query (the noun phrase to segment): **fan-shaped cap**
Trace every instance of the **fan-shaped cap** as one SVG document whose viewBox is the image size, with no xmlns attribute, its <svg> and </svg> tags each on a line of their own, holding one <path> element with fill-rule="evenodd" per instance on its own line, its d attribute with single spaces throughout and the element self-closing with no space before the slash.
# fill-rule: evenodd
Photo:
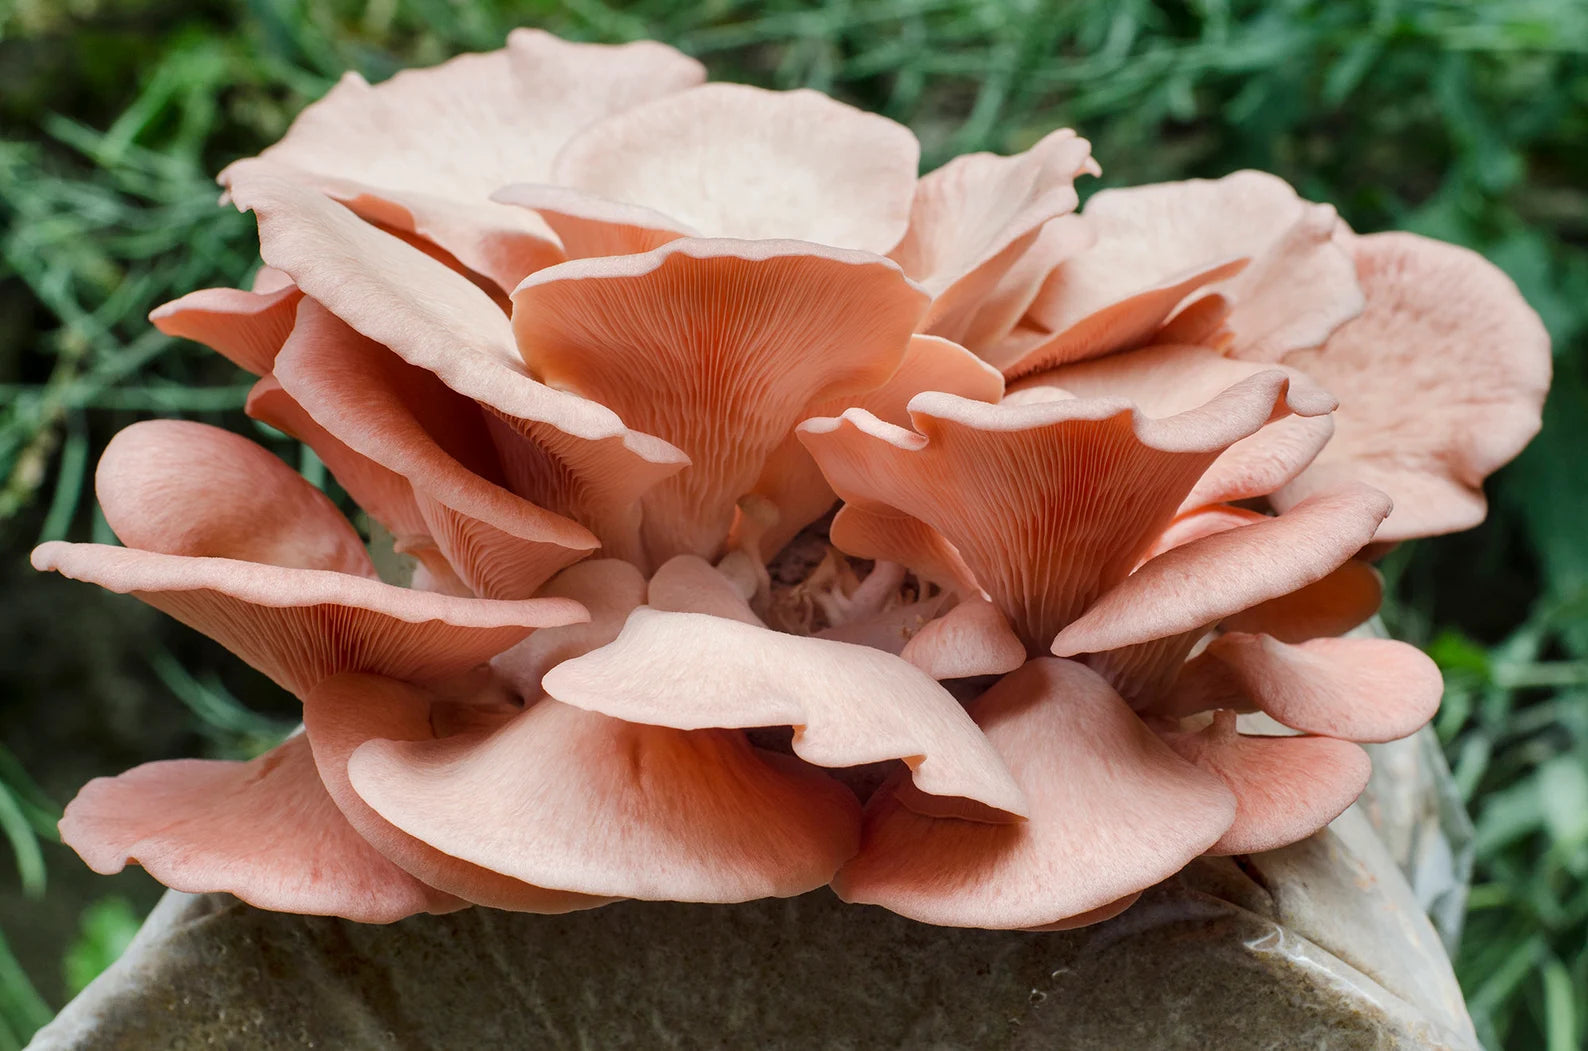
<svg viewBox="0 0 1588 1051">
<path fill-rule="evenodd" d="M 964 600 L 940 617 L 929 622 L 906 643 L 900 655 L 937 680 L 1012 672 L 1026 661 L 1025 646 L 1010 628 L 1006 619 L 991 602 L 977 596 Z"/>
<path fill-rule="evenodd" d="M 1038 658 L 1006 677 L 971 705 L 971 713 L 1007 763 L 1030 802 L 1030 820 L 1009 825 L 918 814 L 901 784 L 883 787 L 868 804 L 862 850 L 834 880 L 834 890 L 847 901 L 877 904 L 926 923 L 987 928 L 1036 928 L 1091 914 L 1103 919 L 1120 900 L 1176 872 L 1218 840 L 1235 820 L 1236 802 L 1219 778 L 1182 760 L 1161 742 L 1099 676 L 1075 662 Z"/>
<path fill-rule="evenodd" d="M 920 394 L 909 406 L 917 431 L 892 426 L 859 409 L 802 424 L 799 434 L 846 505 L 833 526 L 835 544 L 859 532 L 870 549 L 850 552 L 913 566 L 924 552 L 934 567 L 948 566 L 947 544 L 1007 618 L 1031 653 L 1045 652 L 1055 633 L 1130 572 L 1211 464 L 1229 447 L 1287 410 L 1288 376 L 1267 371 L 1242 380 L 1199 407 L 1164 419 L 1151 419 L 1122 399 L 1064 399 L 990 406 L 936 393 Z"/>
<path fill-rule="evenodd" d="M 830 777 L 789 757 L 754 750 L 738 731 L 688 731 L 629 723 L 545 699 L 488 735 L 467 734 L 436 741 L 371 741 L 356 748 L 347 767 L 353 788 L 383 819 L 446 854 L 533 885 L 591 895 L 668 900 L 728 902 L 799 894 L 823 885 L 857 847 L 859 808 L 851 792 Z"/>
<path fill-rule="evenodd" d="M 1052 271 L 1032 304 L 1026 321 L 1041 318 L 1037 325 L 1024 328 L 997 346 L 988 358 L 1012 379 L 1037 373 L 1065 364 L 1102 357 L 1111 353 L 1153 344 L 1178 306 L 1192 294 L 1239 274 L 1249 262 L 1245 257 L 1217 258 L 1142 286 L 1140 271 L 1109 275 L 1124 286 L 1082 293 L 1081 304 L 1057 309 L 1048 290 L 1057 284 L 1066 288 L 1075 281 L 1071 266 L 1081 266 L 1084 253 L 1076 254 Z"/>
<path fill-rule="evenodd" d="M 1055 269 L 1030 309 L 1030 318 L 1054 337 L 1005 369 L 1023 372 L 1146 344 L 1186 298 L 1198 290 L 1221 293 L 1231 308 L 1222 321 L 1239 353 L 1258 361 L 1277 361 L 1290 351 L 1316 345 L 1362 309 L 1362 299 L 1345 253 L 1331 240 L 1339 219 L 1331 207 L 1306 203 L 1282 180 L 1262 172 L 1241 171 L 1217 180 L 1193 180 L 1100 191 L 1089 200 L 1082 215 L 1098 234 L 1094 246 Z"/>
<path fill-rule="evenodd" d="M 88 783 L 67 807 L 60 825 L 62 838 L 98 873 L 112 874 L 134 861 L 169 888 L 190 893 L 228 892 L 259 908 L 316 915 L 334 915 L 365 923 L 386 923 L 420 912 L 447 912 L 464 903 L 420 882 L 389 861 L 354 830 L 330 798 L 316 770 L 307 739 L 300 735 L 249 762 L 182 759 L 149 763 L 112 778 L 98 778 Z"/>
<path fill-rule="evenodd" d="M 262 255 L 292 277 L 307 295 L 370 341 L 385 347 L 411 366 L 433 373 L 450 389 L 481 406 L 491 420 L 503 472 L 517 492 L 533 502 L 585 525 L 610 545 L 633 544 L 633 507 L 640 493 L 688 462 L 682 452 L 656 437 L 629 429 L 611 409 L 539 382 L 529 375 L 515 347 L 510 322 L 485 292 L 420 251 L 362 221 L 326 197 L 261 164 L 237 176 L 231 185 L 234 202 L 258 215 Z"/>
<path fill-rule="evenodd" d="M 352 788 L 347 771 L 349 758 L 358 747 L 371 740 L 420 742 L 435 739 L 432 696 L 414 686 L 378 676 L 342 673 L 320 682 L 304 700 L 305 732 L 327 793 L 361 837 L 387 858 L 428 885 L 443 889 L 470 903 L 516 911 L 559 913 L 598 906 L 616 899 L 541 888 L 456 858 L 397 828 L 374 811 Z"/>
<path fill-rule="evenodd" d="M 1414 732 L 1432 718 L 1443 696 L 1443 679 L 1435 662 L 1415 647 L 1395 640 L 1368 638 L 1317 638 L 1292 645 L 1267 636 L 1230 632 L 1215 638 L 1203 653 L 1187 664 L 1163 709 L 1175 715 L 1217 707 L 1257 707 L 1292 729 L 1348 740 L 1373 742 L 1395 740 Z"/>
<path fill-rule="evenodd" d="M 1356 744 L 1327 737 L 1246 735 L 1236 732 L 1234 713 L 1227 710 L 1217 713 L 1213 722 L 1199 732 L 1165 734 L 1165 741 L 1183 758 L 1218 775 L 1237 799 L 1235 822 L 1209 850 L 1209 854 L 1248 854 L 1271 850 L 1300 841 L 1328 824 L 1354 802 L 1366 786 L 1372 769 L 1366 752 Z"/>
<path fill-rule="evenodd" d="M 304 109 L 282 140 L 260 156 L 301 180 L 335 196 L 368 220 L 432 241 L 465 265 L 510 290 L 525 274 L 563 258 L 547 228 L 528 212 L 490 202 L 491 192 L 511 182 L 546 180 L 557 151 L 585 125 L 646 100 L 698 84 L 705 78 L 701 64 L 659 43 L 643 42 L 612 46 L 566 42 L 539 30 L 519 29 L 510 34 L 505 50 L 457 57 L 432 68 L 403 71 L 373 87 L 356 74 L 347 74 L 324 98 Z M 235 181 L 247 161 L 223 171 L 222 182 Z"/>
<path fill-rule="evenodd" d="M 136 423 L 118 433 L 107 446 L 96 471 L 95 490 L 109 526 L 128 547 L 168 554 L 226 558 L 292 568 L 324 570 L 374 578 L 375 571 L 359 536 L 328 498 L 280 459 L 249 440 L 216 427 L 182 420 L 152 420 Z"/>
<path fill-rule="evenodd" d="M 1469 249 L 1401 232 L 1346 238 L 1367 300 L 1366 309 L 1319 348 L 1286 355 L 1285 362 L 1312 375 L 1342 398 L 1335 437 L 1310 468 L 1273 498 L 1282 509 L 1349 478 L 1364 481 L 1389 493 L 1397 505 L 1375 538 L 1381 543 L 1468 529 L 1483 520 L 1486 508 L 1481 486 L 1485 477 L 1513 458 L 1538 431 L 1551 370 L 1548 333 L 1509 277 Z"/>
<path fill-rule="evenodd" d="M 1220 620 L 1324 579 L 1362 549 L 1390 509 L 1389 497 L 1366 485 L 1354 484 L 1317 496 L 1279 516 L 1204 536 L 1154 557 L 1099 598 L 1053 639 L 1052 651 L 1060 655 L 1102 652 L 1217 624 Z"/>
<path fill-rule="evenodd" d="M 545 381 L 618 411 L 630 424 L 665 439 L 689 455 L 690 466 L 642 495 L 644 551 L 654 565 L 682 552 L 715 559 L 731 528 L 739 499 L 753 490 L 767 460 L 815 404 L 883 386 L 900 367 L 926 299 L 892 263 L 872 256 L 798 242 L 685 239 L 643 255 L 572 261 L 532 276 L 514 292 L 514 327 L 525 362 Z"/>
<path fill-rule="evenodd" d="M 614 643 L 552 669 L 542 681 L 547 693 L 560 701 L 634 722 L 680 728 L 795 726 L 794 754 L 826 767 L 846 767 L 904 758 L 920 791 L 971 800 L 1007 814 L 1022 815 L 1026 804 L 995 755 L 952 695 L 921 670 L 899 657 L 866 646 L 779 633 L 721 617 L 638 608 Z"/>
<path fill-rule="evenodd" d="M 881 254 L 894 246 L 906 232 L 920 151 L 914 135 L 901 125 L 808 90 L 777 92 L 737 84 L 715 83 L 656 99 L 591 125 L 561 150 L 549 181 L 655 211 L 708 236 L 759 239 L 787 238 Z"/>
<path fill-rule="evenodd" d="M 195 291 L 156 308 L 148 317 L 158 330 L 168 335 L 190 339 L 210 347 L 240 367 L 259 376 L 271 372 L 275 356 L 291 331 L 298 303 L 303 294 L 288 280 L 285 285 L 262 292 L 225 288 L 214 288 Z"/>
<path fill-rule="evenodd" d="M 361 335 L 310 299 L 300 309 L 300 323 L 277 359 L 276 377 L 287 394 L 316 422 L 358 454 L 407 480 L 426 529 L 461 580 L 475 593 L 488 598 L 528 598 L 559 569 L 595 551 L 599 539 L 578 523 L 540 507 L 490 480 L 498 468 L 494 445 L 476 406 L 444 386 L 434 375 L 412 366 Z"/>
<path fill-rule="evenodd" d="M 346 671 L 368 671 L 417 682 L 445 679 L 482 663 L 539 628 L 581 622 L 588 615 L 577 603 L 563 599 L 535 599 L 512 602 L 454 597 L 400 588 L 362 577 L 321 570 L 283 568 L 224 558 L 179 556 L 100 545 L 51 542 L 34 549 L 33 567 L 131 594 L 209 636 L 300 698 L 327 676 Z"/>
<path fill-rule="evenodd" d="M 959 156 L 921 179 L 916 185 L 908 231 L 889 254 L 935 297 L 925 323 L 930 330 L 956 336 L 1037 238 L 1045 223 L 1073 211 L 1079 200 L 1073 184 L 1078 175 L 1101 173 L 1090 153 L 1090 144 L 1068 129 L 1052 132 L 1022 154 L 1006 157 L 983 153 Z"/>
<path fill-rule="evenodd" d="M 1059 367 L 1011 384 L 1011 392 L 1040 387 L 1058 388 L 1079 398 L 1118 397 L 1133 401 L 1147 416 L 1162 417 L 1196 408 L 1238 382 L 1262 372 L 1270 366 L 1232 359 L 1201 346 L 1167 345 L 1120 353 L 1091 361 Z M 1227 448 L 1204 473 L 1183 503 L 1183 509 L 1266 496 L 1297 476 L 1327 444 L 1334 430 L 1331 414 L 1338 404 L 1335 398 L 1298 370 L 1286 370 L 1290 380 L 1285 403 L 1289 412 Z"/>
</svg>

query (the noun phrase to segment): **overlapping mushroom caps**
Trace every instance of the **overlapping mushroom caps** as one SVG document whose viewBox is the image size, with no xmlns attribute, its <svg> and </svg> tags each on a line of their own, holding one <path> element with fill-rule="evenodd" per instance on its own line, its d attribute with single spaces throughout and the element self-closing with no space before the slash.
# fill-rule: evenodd
<svg viewBox="0 0 1588 1051">
<path fill-rule="evenodd" d="M 307 444 L 412 571 L 404 585 L 378 580 L 364 537 L 325 497 L 260 446 L 199 423 L 143 422 L 111 443 L 96 478 L 105 516 L 126 547 L 45 544 L 34 564 L 140 597 L 216 638 L 304 702 L 304 731 L 247 764 L 179 759 L 90 783 L 66 811 L 62 835 L 100 872 L 135 861 L 180 890 L 229 891 L 265 907 L 380 921 L 472 904 L 554 913 L 629 898 L 731 902 L 822 887 L 935 924 L 1048 929 L 1102 920 L 1199 854 L 1260 852 L 1305 837 L 1350 805 L 1369 774 L 1361 743 L 1404 736 L 1428 720 L 1441 694 L 1437 669 L 1409 645 L 1346 634 L 1376 612 L 1381 583 L 1364 556 L 1389 542 L 1471 526 L 1483 513 L 1481 481 L 1531 437 L 1548 377 L 1548 341 L 1509 281 L 1472 253 L 1402 234 L 1354 236 L 1332 212 L 1260 173 L 1099 193 L 1078 213 L 1075 178 L 1098 172 L 1085 141 L 1061 130 L 1016 156 L 968 155 L 918 179 L 918 145 L 907 129 L 816 94 L 705 84 L 699 64 L 658 44 L 592 47 L 520 30 L 503 49 L 369 84 L 351 76 L 299 118 L 279 145 L 222 173 L 231 201 L 257 217 L 264 266 L 251 290 L 204 289 L 154 312 L 162 330 L 203 341 L 259 377 L 248 412 Z M 1295 733 L 1258 736 L 1235 720 L 1257 710 Z"/>
</svg>

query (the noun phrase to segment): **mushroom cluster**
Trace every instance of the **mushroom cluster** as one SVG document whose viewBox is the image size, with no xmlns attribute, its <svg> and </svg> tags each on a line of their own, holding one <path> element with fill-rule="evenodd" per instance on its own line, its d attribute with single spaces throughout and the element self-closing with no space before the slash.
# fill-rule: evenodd
<svg viewBox="0 0 1588 1051">
<path fill-rule="evenodd" d="M 361 513 L 357 523 L 267 449 L 195 421 L 143 421 L 113 439 L 95 476 L 104 515 L 124 546 L 46 543 L 34 565 L 140 598 L 217 640 L 303 701 L 303 731 L 253 761 L 165 760 L 90 783 L 66 810 L 62 837 L 101 873 L 135 862 L 182 891 L 227 891 L 261 907 L 378 922 L 469 905 L 557 913 L 628 898 L 731 903 L 822 888 L 933 924 L 1046 930 L 1106 919 L 1198 855 L 1266 851 L 1312 834 L 1357 798 L 1370 772 L 1361 746 L 1416 731 L 1441 699 L 1438 669 L 1411 645 L 1350 633 L 1378 609 L 1382 584 L 1368 560 L 1394 542 L 1471 527 L 1484 517 L 1481 482 L 1533 436 L 1549 377 L 1548 337 L 1509 279 L 1473 252 L 1409 234 L 1354 235 L 1334 213 L 1264 173 L 1099 191 L 1079 210 L 1075 179 L 1099 173 L 1086 140 L 1061 129 L 1016 156 L 967 155 L 923 176 L 911 131 L 818 94 L 706 82 L 699 63 L 658 43 L 587 46 L 520 29 L 504 48 L 370 84 L 350 74 L 269 149 L 221 173 L 228 200 L 257 217 L 262 266 L 252 288 L 199 290 L 154 312 L 160 330 L 205 343 L 257 377 L 248 413 L 310 446 Z"/>
</svg>

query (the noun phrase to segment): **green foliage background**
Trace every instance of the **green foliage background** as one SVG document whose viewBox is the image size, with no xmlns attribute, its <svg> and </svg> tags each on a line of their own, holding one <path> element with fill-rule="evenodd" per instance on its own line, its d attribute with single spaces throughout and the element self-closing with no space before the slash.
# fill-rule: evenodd
<svg viewBox="0 0 1588 1051">
<path fill-rule="evenodd" d="M 591 40 L 663 39 L 705 60 L 716 78 L 819 88 L 913 125 L 933 166 L 964 150 L 1021 150 L 1050 128 L 1071 124 L 1092 140 L 1109 185 L 1267 168 L 1338 207 L 1357 230 L 1409 229 L 1474 246 L 1507 270 L 1543 316 L 1554 338 L 1558 376 L 1541 438 L 1491 484 L 1492 517 L 1479 531 L 1399 549 L 1385 564 L 1395 598 L 1386 615 L 1396 634 L 1429 647 L 1445 668 L 1450 689 L 1436 725 L 1477 825 L 1479 863 L 1458 970 L 1488 1046 L 1569 1051 L 1588 1039 L 1588 546 L 1588 7 L 1579 0 L 1180 0 L 842 0 L 818 6 L 775 0 L 0 0 L 0 534 L 7 553 L 0 565 L 0 825 L 14 863 L 1 879 L 0 1050 L 17 1046 L 121 949 L 156 890 L 140 872 L 103 880 L 52 840 L 59 804 L 87 778 L 167 755 L 252 755 L 291 725 L 291 705 L 217 649 L 136 606 L 26 572 L 22 555 L 38 539 L 106 537 L 91 497 L 91 468 L 108 435 L 136 418 L 184 414 L 271 439 L 239 413 L 248 384 L 213 354 L 157 335 L 143 319 L 151 306 L 200 286 L 237 283 L 256 263 L 250 220 L 216 207 L 211 175 L 230 159 L 258 151 L 347 67 L 378 80 L 400 67 L 498 46 L 510 27 L 524 23 Z"/>
</svg>

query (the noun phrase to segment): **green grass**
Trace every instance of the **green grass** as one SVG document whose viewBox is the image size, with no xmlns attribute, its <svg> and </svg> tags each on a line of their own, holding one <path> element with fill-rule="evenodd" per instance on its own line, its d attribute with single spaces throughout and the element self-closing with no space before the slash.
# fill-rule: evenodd
<svg viewBox="0 0 1588 1051">
<path fill-rule="evenodd" d="M 498 45 L 510 26 L 533 23 L 582 40 L 664 39 L 705 60 L 716 78 L 820 88 L 913 125 L 932 165 L 967 149 L 1019 150 L 1053 127 L 1073 124 L 1092 140 L 1109 182 L 1141 182 L 1260 166 L 1285 176 L 1312 198 L 1334 202 L 1357 229 L 1408 228 L 1474 246 L 1507 268 L 1542 314 L 1556 342 L 1558 379 L 1542 437 L 1491 486 L 1493 514 L 1482 530 L 1397 551 L 1387 565 L 1395 598 L 1386 616 L 1397 634 L 1431 647 L 1451 682 L 1437 728 L 1476 824 L 1479 859 L 1458 970 L 1488 1046 L 1566 1051 L 1588 1040 L 1588 500 L 1582 465 L 1588 430 L 1588 7 L 1577 0 L 1192 2 L 981 0 L 854 0 L 817 6 L 778 0 L 508 2 L 504 0 L 76 0 L 0 0 L 0 406 L 0 532 L 11 550 L 44 538 L 105 536 L 88 485 L 99 447 L 116 428 L 143 416 L 192 416 L 263 434 L 239 414 L 247 385 L 224 361 L 155 334 L 143 319 L 152 306 L 196 287 L 240 281 L 256 262 L 250 221 L 216 206 L 212 172 L 276 138 L 296 111 L 348 67 L 377 80 L 402 66 Z M 156 655 L 144 671 L 187 707 L 215 754 L 252 753 L 276 728 L 231 698 L 215 672 Z M 54 806 L 9 755 L 0 753 L 0 822 L 25 892 L 40 894 Z M 0 942 L 0 1048 L 18 1045 L 49 1013 Z M 127 907 L 108 904 L 88 913 L 66 962 L 73 987 L 115 954 Z M 55 699 L 23 696 L 10 703 L 49 706 Z M 28 757 L 41 779 L 50 758 Z"/>
</svg>

